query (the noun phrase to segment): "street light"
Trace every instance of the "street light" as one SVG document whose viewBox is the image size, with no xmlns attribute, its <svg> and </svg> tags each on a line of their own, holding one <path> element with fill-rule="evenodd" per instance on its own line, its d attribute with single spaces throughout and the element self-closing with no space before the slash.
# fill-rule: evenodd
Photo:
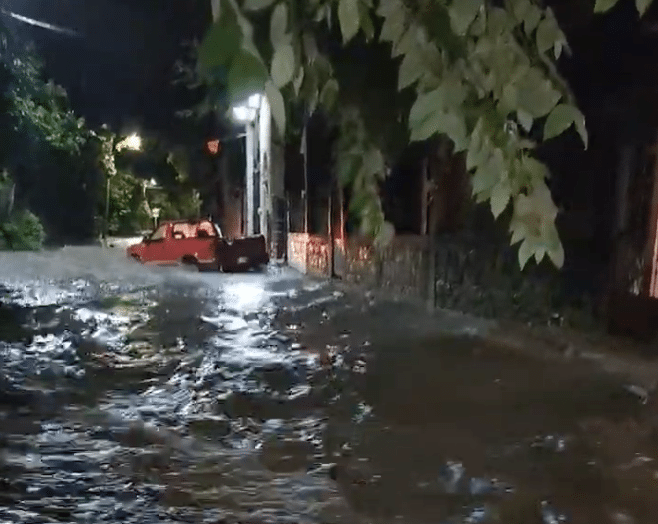
<svg viewBox="0 0 658 524">
<path fill-rule="evenodd" d="M 134 151 L 139 151 L 142 147 L 142 140 L 140 136 L 134 133 L 133 133 L 121 141 L 116 144 L 116 150 L 121 151 L 127 149 Z"/>
<path fill-rule="evenodd" d="M 115 161 L 115 153 L 127 149 L 134 151 L 138 151 L 141 150 L 142 144 L 142 140 L 140 136 L 134 133 L 115 143 L 114 147 L 111 151 L 111 155 L 112 157 L 111 162 L 113 174 L 116 174 Z M 109 234 L 109 214 L 111 178 L 110 173 L 107 173 L 106 178 L 106 191 L 105 214 L 105 233 L 104 231 L 105 242 L 107 245 L 107 238 Z"/>
<path fill-rule="evenodd" d="M 254 94 L 249 97 L 245 104 L 238 105 L 232 108 L 232 117 L 236 122 L 245 124 L 254 122 L 258 115 L 258 110 L 261 105 L 261 94 Z"/>
</svg>

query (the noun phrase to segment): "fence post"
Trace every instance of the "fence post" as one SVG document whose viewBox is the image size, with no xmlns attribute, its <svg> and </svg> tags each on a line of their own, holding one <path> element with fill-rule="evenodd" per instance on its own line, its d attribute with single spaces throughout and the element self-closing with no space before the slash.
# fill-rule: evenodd
<svg viewBox="0 0 658 524">
<path fill-rule="evenodd" d="M 329 258 L 328 262 L 329 268 L 328 274 L 329 278 L 334 278 L 335 274 L 334 268 L 335 258 L 335 254 L 333 223 L 333 183 L 330 188 L 329 194 L 328 205 L 328 227 Z"/>
<path fill-rule="evenodd" d="M 289 238 L 291 230 L 290 202 L 290 196 L 287 192 L 285 200 L 285 236 L 284 259 L 287 266 L 289 259 Z"/>
<path fill-rule="evenodd" d="M 436 307 L 436 253 L 435 234 L 430 233 L 428 240 L 427 258 L 428 262 L 427 279 L 427 307 L 429 311 L 433 311 Z"/>
</svg>

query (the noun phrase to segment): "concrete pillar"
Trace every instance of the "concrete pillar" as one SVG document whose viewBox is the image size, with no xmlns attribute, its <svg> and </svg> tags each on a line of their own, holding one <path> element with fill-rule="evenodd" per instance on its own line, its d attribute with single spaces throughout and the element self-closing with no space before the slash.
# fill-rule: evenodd
<svg viewBox="0 0 658 524">
<path fill-rule="evenodd" d="M 266 96 L 262 96 L 261 98 L 257 121 L 258 137 L 260 183 L 259 192 L 260 199 L 259 206 L 260 232 L 265 236 L 266 242 L 269 246 L 270 238 L 272 207 L 271 188 L 271 125 L 272 119 L 270 105 Z"/>
<path fill-rule="evenodd" d="M 254 235 L 255 230 L 254 217 L 255 213 L 254 190 L 254 165 L 256 145 L 256 138 L 255 125 L 249 122 L 246 126 L 246 202 L 246 236 Z"/>
</svg>

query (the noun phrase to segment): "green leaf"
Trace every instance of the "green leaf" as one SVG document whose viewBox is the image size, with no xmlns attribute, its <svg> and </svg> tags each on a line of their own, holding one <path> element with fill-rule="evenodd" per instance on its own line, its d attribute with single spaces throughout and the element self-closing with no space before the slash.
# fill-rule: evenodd
<svg viewBox="0 0 658 524">
<path fill-rule="evenodd" d="M 295 70 L 295 55 L 292 45 L 284 43 L 277 48 L 272 59 L 271 72 L 272 79 L 277 88 L 281 88 L 288 84 L 293 78 Z"/>
<path fill-rule="evenodd" d="M 507 115 L 512 112 L 517 108 L 518 102 L 518 91 L 516 85 L 509 83 L 504 86 L 500 103 L 501 108 L 503 114 Z"/>
<path fill-rule="evenodd" d="M 296 95 L 299 96 L 301 87 L 304 79 L 305 71 L 303 67 L 300 67 L 297 75 L 293 81 L 293 85 L 295 92 Z"/>
<path fill-rule="evenodd" d="M 423 141 L 440 131 L 440 123 L 438 119 L 441 113 L 437 112 L 432 114 L 431 117 L 411 129 L 410 142 Z"/>
<path fill-rule="evenodd" d="M 486 190 L 479 193 L 477 193 L 475 197 L 476 203 L 480 204 L 486 202 L 490 197 L 490 190 Z"/>
<path fill-rule="evenodd" d="M 350 155 L 342 155 L 338 158 L 337 165 L 337 171 L 339 180 L 343 186 L 347 186 L 353 184 L 357 174 L 361 168 L 363 162 L 360 156 Z"/>
<path fill-rule="evenodd" d="M 358 0 L 339 0 L 338 11 L 338 16 L 344 43 L 348 42 L 358 33 L 360 26 L 360 14 L 358 4 Z"/>
<path fill-rule="evenodd" d="M 474 21 L 471 25 L 469 29 L 468 34 L 473 36 L 480 37 L 486 32 L 487 26 L 487 17 L 486 10 L 480 10 Z"/>
<path fill-rule="evenodd" d="M 243 7 L 244 11 L 255 11 L 264 9 L 268 7 L 273 4 L 277 0 L 244 0 Z"/>
<path fill-rule="evenodd" d="M 504 158 L 501 149 L 495 149 L 493 153 L 486 162 L 477 169 L 472 178 L 473 190 L 474 194 L 476 194 L 490 190 L 498 183 L 505 169 L 504 166 Z"/>
<path fill-rule="evenodd" d="M 554 47 L 559 41 L 561 37 L 561 32 L 556 20 L 551 11 L 547 10 L 547 16 L 542 20 L 537 29 L 536 38 L 537 48 L 540 53 L 544 53 Z"/>
<path fill-rule="evenodd" d="M 581 112 L 574 106 L 567 104 L 560 104 L 555 107 L 546 120 L 544 128 L 544 139 L 548 140 L 561 134 L 574 124 L 581 137 L 586 149 L 588 145 L 588 138 L 587 131 L 585 127 L 585 119 Z"/>
<path fill-rule="evenodd" d="M 509 14 L 505 9 L 497 7 L 490 7 L 488 11 L 488 22 L 487 20 L 488 31 L 491 36 L 497 37 L 506 33 L 513 28 L 513 20 L 511 20 Z"/>
<path fill-rule="evenodd" d="M 511 189 L 506 181 L 500 181 L 492 188 L 490 202 L 492 213 L 496 219 L 504 211 L 508 204 L 511 196 Z"/>
<path fill-rule="evenodd" d="M 410 130 L 421 125 L 430 117 L 430 115 L 438 109 L 444 107 L 444 97 L 445 95 L 443 87 L 440 87 L 428 93 L 420 94 L 417 98 L 410 111 L 409 118 L 409 124 Z"/>
<path fill-rule="evenodd" d="M 228 24 L 223 20 L 214 23 L 206 35 L 198 50 L 198 59 L 201 65 L 208 71 L 220 66 L 229 64 L 240 48 L 242 40 L 242 34 L 238 24 Z"/>
<path fill-rule="evenodd" d="M 359 192 L 354 194 L 350 202 L 349 207 L 349 211 L 358 215 L 362 213 L 367 207 L 372 197 L 371 195 L 365 192 Z"/>
<path fill-rule="evenodd" d="M 583 142 L 585 149 L 588 149 L 588 132 L 586 127 L 585 118 L 583 114 L 577 109 L 578 114 L 575 116 L 574 121 L 576 129 L 580 136 Z"/>
<path fill-rule="evenodd" d="M 467 153 L 466 162 L 466 167 L 468 171 L 482 164 L 488 157 L 491 153 L 487 145 L 485 137 L 482 135 L 483 131 L 483 119 L 480 118 L 471 136 L 470 142 Z"/>
<path fill-rule="evenodd" d="M 289 43 L 290 40 L 287 34 L 288 16 L 288 9 L 286 3 L 279 3 L 273 11 L 270 21 L 270 39 L 274 49 L 276 49 L 284 42 Z"/>
<path fill-rule="evenodd" d="M 388 18 L 400 14 L 400 10 L 404 8 L 403 0 L 380 0 L 379 5 L 376 12 L 378 16 L 384 18 Z"/>
<path fill-rule="evenodd" d="M 440 123 L 439 130 L 444 133 L 453 141 L 455 152 L 460 152 L 464 150 L 468 147 L 467 132 L 466 126 L 463 114 L 454 112 L 448 112 L 440 115 Z"/>
<path fill-rule="evenodd" d="M 548 169 L 545 165 L 534 158 L 527 156 L 523 156 L 521 160 L 521 169 L 525 171 L 530 181 L 531 188 L 541 184 L 545 184 L 545 180 L 549 175 Z"/>
<path fill-rule="evenodd" d="M 443 100 L 445 108 L 456 108 L 461 106 L 465 100 L 467 95 L 466 89 L 460 78 L 453 76 L 448 76 L 442 82 L 441 87 L 445 94 Z"/>
<path fill-rule="evenodd" d="M 534 256 L 536 263 L 539 264 L 545 256 L 547 254 L 547 250 L 545 246 L 539 245 L 537 245 L 535 249 Z"/>
<path fill-rule="evenodd" d="M 380 41 L 388 41 L 395 45 L 400 39 L 405 32 L 406 14 L 406 10 L 403 4 L 398 0 L 383 0 L 380 4 L 377 14 L 384 19 L 379 38 Z"/>
<path fill-rule="evenodd" d="M 308 105 L 309 112 L 312 114 L 315 110 L 317 105 L 319 92 L 319 84 L 317 76 L 317 72 L 311 67 L 306 69 L 300 92 L 301 95 Z"/>
<path fill-rule="evenodd" d="M 531 7 L 531 3 L 530 0 L 512 0 L 512 12 L 518 23 L 522 23 L 525 19 L 526 15 Z"/>
<path fill-rule="evenodd" d="M 372 146 L 367 152 L 364 158 L 363 163 L 367 173 L 371 175 L 375 175 L 382 179 L 385 172 L 385 161 L 383 156 L 380 150 Z"/>
<path fill-rule="evenodd" d="M 391 57 L 396 58 L 402 55 L 405 55 L 417 50 L 418 44 L 416 37 L 415 27 L 411 27 L 404 32 L 404 33 L 396 43 L 392 47 Z"/>
<path fill-rule="evenodd" d="M 534 221 L 538 221 L 542 223 L 547 221 L 551 222 L 555 220 L 558 210 L 552 198 L 550 191 L 545 182 L 541 182 L 536 184 L 528 195 L 519 195 L 515 203 L 515 214 L 519 217 L 527 216 Z"/>
<path fill-rule="evenodd" d="M 638 11 L 640 16 L 644 15 L 651 4 L 653 0 L 636 0 L 636 7 Z"/>
<path fill-rule="evenodd" d="M 270 105 L 272 117 L 281 137 L 285 136 L 286 122 L 286 112 L 284 100 L 280 90 L 270 81 L 265 82 L 265 93 L 268 99 Z"/>
<path fill-rule="evenodd" d="M 533 116 L 526 112 L 521 109 L 517 110 L 517 111 L 517 119 L 518 121 L 526 132 L 530 132 L 532 128 L 533 124 Z"/>
<path fill-rule="evenodd" d="M 313 34 L 307 31 L 303 35 L 303 47 L 308 61 L 311 65 L 315 61 L 318 56 L 318 52 L 317 43 L 315 38 Z"/>
<path fill-rule="evenodd" d="M 359 2 L 358 6 L 360 14 L 360 24 L 363 31 L 366 37 L 366 40 L 369 41 L 373 39 L 375 34 L 375 30 L 371 16 L 370 12 L 370 8 L 363 2 Z"/>
<path fill-rule="evenodd" d="M 320 95 L 320 102 L 328 111 L 332 111 L 335 108 L 338 97 L 339 91 L 339 85 L 337 81 L 333 78 L 328 80 L 324 86 Z"/>
<path fill-rule="evenodd" d="M 518 253 L 518 259 L 520 268 L 523 270 L 528 261 L 533 255 L 534 247 L 532 243 L 527 237 L 520 246 Z"/>
<path fill-rule="evenodd" d="M 475 19 L 478 13 L 483 6 L 485 0 L 454 0 L 450 6 L 449 11 L 452 27 L 455 33 L 461 36 L 466 34 L 470 25 Z"/>
<path fill-rule="evenodd" d="M 513 218 L 510 223 L 510 232 L 512 233 L 510 241 L 510 245 L 513 245 L 517 243 L 522 241 L 526 236 L 526 229 L 522 221 Z"/>
<path fill-rule="evenodd" d="M 556 90 L 550 80 L 546 79 L 541 71 L 534 67 L 531 67 L 528 72 L 518 83 L 518 100 L 519 108 L 530 114 L 534 118 L 539 118 L 546 115 L 551 112 L 562 96 L 560 92 Z"/>
<path fill-rule="evenodd" d="M 562 243 L 559 243 L 558 247 L 548 250 L 547 253 L 550 259 L 557 268 L 562 268 L 564 264 L 565 256 L 564 248 Z"/>
<path fill-rule="evenodd" d="M 542 12 L 540 8 L 533 4 L 528 9 L 525 15 L 524 26 L 524 30 L 527 35 L 530 35 L 537 27 L 540 21 L 542 16 Z"/>
<path fill-rule="evenodd" d="M 613 8 L 617 4 L 618 0 L 596 0 L 594 8 L 594 13 L 600 13 L 605 12 Z"/>
<path fill-rule="evenodd" d="M 404 57 L 400 65 L 398 76 L 398 90 L 402 90 L 418 81 L 425 71 L 423 65 L 422 60 L 417 50 L 410 50 Z"/>
<path fill-rule="evenodd" d="M 264 65 L 254 55 L 243 49 L 234 58 L 229 69 L 227 80 L 227 86 L 231 103 L 240 103 L 247 99 L 251 94 L 262 92 L 265 83 L 269 75 Z"/>
</svg>

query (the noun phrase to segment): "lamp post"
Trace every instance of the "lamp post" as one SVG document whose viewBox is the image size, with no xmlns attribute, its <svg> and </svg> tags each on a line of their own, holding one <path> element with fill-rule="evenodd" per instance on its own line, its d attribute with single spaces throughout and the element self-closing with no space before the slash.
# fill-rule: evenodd
<svg viewBox="0 0 658 524">
<path fill-rule="evenodd" d="M 109 235 L 109 209 L 110 199 L 111 177 L 116 174 L 115 159 L 116 153 L 126 149 L 137 151 L 141 150 L 142 144 L 142 140 L 140 136 L 134 133 L 118 142 L 112 141 L 111 145 L 108 144 L 110 158 L 105 160 L 109 163 L 106 166 L 106 188 L 104 240 L 104 243 L 107 248 L 107 239 Z"/>
<path fill-rule="evenodd" d="M 259 94 L 254 94 L 243 104 L 233 107 L 231 114 L 233 120 L 237 122 L 245 125 L 246 147 L 246 196 L 247 202 L 246 211 L 247 215 L 246 228 L 247 237 L 255 234 L 255 222 L 254 217 L 255 213 L 254 184 L 254 166 L 256 155 L 259 150 L 257 127 L 258 120 L 261 104 L 263 97 Z"/>
</svg>

